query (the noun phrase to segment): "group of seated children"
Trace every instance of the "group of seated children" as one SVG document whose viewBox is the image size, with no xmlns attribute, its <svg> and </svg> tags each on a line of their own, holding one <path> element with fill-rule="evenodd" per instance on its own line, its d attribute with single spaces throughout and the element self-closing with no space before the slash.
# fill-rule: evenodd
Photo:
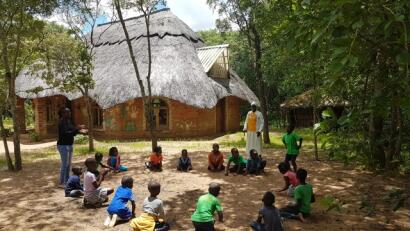
<svg viewBox="0 0 410 231">
<path fill-rule="evenodd" d="M 219 144 L 213 144 L 211 153 L 209 153 L 208 158 L 208 170 L 215 172 L 225 170 L 225 175 L 229 176 L 229 173 L 238 174 L 253 174 L 257 175 L 263 172 L 266 165 L 266 160 L 263 160 L 261 156 L 254 149 L 250 150 L 249 157 L 247 161 L 239 152 L 237 148 L 231 148 L 231 154 L 228 159 L 227 167 L 225 169 L 224 162 L 224 158 L 223 154 L 219 150 Z"/>
</svg>

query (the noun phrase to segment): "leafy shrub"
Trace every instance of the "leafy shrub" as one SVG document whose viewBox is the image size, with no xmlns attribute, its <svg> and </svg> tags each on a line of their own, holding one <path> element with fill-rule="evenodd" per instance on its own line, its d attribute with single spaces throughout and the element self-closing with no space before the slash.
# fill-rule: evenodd
<svg viewBox="0 0 410 231">
<path fill-rule="evenodd" d="M 37 132 L 33 131 L 30 131 L 28 134 L 30 141 L 35 142 L 37 142 L 41 140 L 40 136 Z"/>
<path fill-rule="evenodd" d="M 77 144 L 87 144 L 89 139 L 88 140 L 88 136 L 82 135 L 80 134 L 74 137 L 74 143 Z"/>
<path fill-rule="evenodd" d="M 330 195 L 326 195 L 324 198 L 319 201 L 320 205 L 326 208 L 326 212 L 328 212 L 332 210 L 336 210 L 337 212 L 341 212 L 342 208 L 342 204 L 344 204 L 338 199 L 337 199 Z"/>
</svg>

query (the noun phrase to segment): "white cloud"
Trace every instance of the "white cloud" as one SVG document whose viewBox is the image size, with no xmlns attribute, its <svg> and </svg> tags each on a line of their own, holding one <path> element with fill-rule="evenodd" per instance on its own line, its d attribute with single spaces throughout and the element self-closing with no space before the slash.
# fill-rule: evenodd
<svg viewBox="0 0 410 231">
<path fill-rule="evenodd" d="M 215 21 L 218 17 L 217 11 L 215 12 L 207 5 L 206 0 L 167 0 L 167 4 L 171 11 L 173 13 L 183 21 L 195 31 L 211 29 L 215 28 Z M 117 19 L 113 15 L 113 8 L 111 4 L 112 0 L 101 0 L 101 7 L 109 21 Z M 123 10 L 123 17 L 126 18 L 135 17 L 141 14 L 133 10 Z M 56 14 L 46 20 L 53 21 L 60 24 L 65 25 L 63 18 L 61 15 Z"/>
<path fill-rule="evenodd" d="M 215 12 L 207 5 L 206 0 L 167 0 L 168 7 L 170 8 L 172 12 L 182 20 L 195 31 L 202 30 L 211 29 L 215 28 L 215 21 L 218 17 L 217 11 Z"/>
</svg>

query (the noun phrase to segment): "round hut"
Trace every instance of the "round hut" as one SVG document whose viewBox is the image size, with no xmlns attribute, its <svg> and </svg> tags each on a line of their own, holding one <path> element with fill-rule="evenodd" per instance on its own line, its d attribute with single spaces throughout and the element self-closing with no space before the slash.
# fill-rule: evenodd
<svg viewBox="0 0 410 231">
<path fill-rule="evenodd" d="M 198 35 L 168 9 L 164 9 L 151 14 L 150 37 L 152 48 L 152 71 L 151 80 L 154 110 L 155 128 L 159 137 L 179 138 L 184 137 L 213 136 L 221 133 L 238 131 L 240 127 L 240 106 L 258 99 L 241 78 L 229 67 L 229 45 L 206 46 Z M 144 138 L 149 137 L 148 126 L 144 114 L 143 101 L 130 57 L 122 28 L 119 21 L 98 25 L 94 32 L 94 41 L 97 41 L 93 61 L 93 78 L 96 86 L 91 90 L 90 95 L 94 101 L 93 110 L 93 120 L 96 136 L 109 139 Z M 67 93 L 48 86 L 46 82 L 27 71 L 22 71 L 16 81 L 16 93 L 21 99 L 32 99 L 35 117 L 35 131 L 42 137 L 54 136 L 57 130 L 57 111 L 62 107 L 71 107 L 75 124 L 87 124 L 87 113 L 84 100 L 78 92 Z M 136 17 L 125 20 L 129 32 L 141 76 L 145 79 L 148 68 L 147 36 L 143 17 Z M 39 87 L 45 89 L 34 94 L 32 90 Z"/>
</svg>

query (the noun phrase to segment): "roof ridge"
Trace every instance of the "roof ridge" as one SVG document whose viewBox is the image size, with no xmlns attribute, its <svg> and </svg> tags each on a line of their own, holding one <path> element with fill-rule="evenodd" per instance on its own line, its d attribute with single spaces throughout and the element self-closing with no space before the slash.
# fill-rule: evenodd
<svg viewBox="0 0 410 231">
<path fill-rule="evenodd" d="M 114 24 L 119 22 L 121 21 L 118 20 L 114 21 L 104 23 L 98 24 L 97 23 L 97 27 L 103 26 L 105 25 Z M 151 13 L 151 15 L 166 11 L 170 11 L 170 8 L 164 8 L 159 10 L 158 10 Z M 144 17 L 144 15 L 140 15 L 138 16 L 125 19 L 124 18 L 124 22 L 127 21 L 138 19 Z"/>
<path fill-rule="evenodd" d="M 218 45 L 208 46 L 197 48 L 197 50 L 203 50 L 217 48 L 224 48 L 229 47 L 229 44 L 222 44 Z"/>
</svg>

